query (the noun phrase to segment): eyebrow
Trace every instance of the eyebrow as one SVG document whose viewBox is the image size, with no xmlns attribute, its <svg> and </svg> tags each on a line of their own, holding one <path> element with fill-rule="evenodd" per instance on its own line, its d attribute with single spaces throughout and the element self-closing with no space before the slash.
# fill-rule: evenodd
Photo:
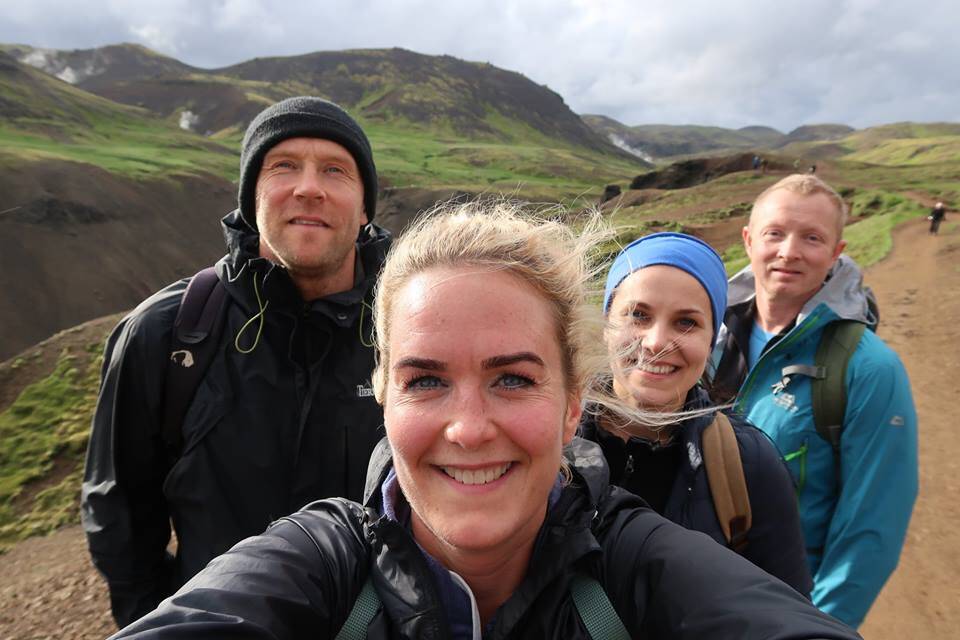
<svg viewBox="0 0 960 640">
<path fill-rule="evenodd" d="M 651 309 L 651 305 L 639 300 L 628 300 L 624 313 L 628 313 L 630 309 L 634 308 Z M 675 314 L 695 314 L 706 315 L 706 311 L 695 308 L 688 308 L 684 309 L 679 309 L 674 311 Z"/>
<path fill-rule="evenodd" d="M 544 361 L 537 355 L 531 352 L 519 352 L 517 353 L 494 356 L 482 361 L 481 366 L 485 369 L 493 369 L 506 366 L 520 362 L 530 362 L 544 367 Z M 446 369 L 447 363 L 434 359 L 411 356 L 399 359 L 393 369 L 413 368 L 431 371 L 442 371 Z"/>
<path fill-rule="evenodd" d="M 441 371 L 446 368 L 446 364 L 440 361 L 432 359 L 413 357 L 413 356 L 400 359 L 393 368 L 395 369 L 408 368 L 414 368 L 435 371 Z"/>
<path fill-rule="evenodd" d="M 496 356 L 486 359 L 482 363 L 483 369 L 491 369 L 511 365 L 520 362 L 530 362 L 544 367 L 544 360 L 532 352 L 518 352 L 518 353 Z"/>
</svg>

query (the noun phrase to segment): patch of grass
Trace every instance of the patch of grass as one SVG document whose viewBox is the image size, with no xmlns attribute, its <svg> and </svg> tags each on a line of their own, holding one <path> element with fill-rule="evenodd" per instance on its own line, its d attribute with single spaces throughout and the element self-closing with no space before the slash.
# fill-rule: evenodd
<svg viewBox="0 0 960 640">
<path fill-rule="evenodd" d="M 27 387 L 0 417 L 0 502 L 0 551 L 29 536 L 49 532 L 65 524 L 76 522 L 83 458 L 89 435 L 89 427 L 95 405 L 102 348 L 99 344 L 89 346 L 89 362 L 80 367 L 79 362 L 88 360 L 66 352 L 62 354 L 53 372 L 45 378 Z"/>
<path fill-rule="evenodd" d="M 207 141 L 185 134 L 181 136 L 163 127 L 146 127 L 121 132 L 104 129 L 79 132 L 69 139 L 63 139 L 54 133 L 45 135 L 16 127 L 16 123 L 10 124 L 0 121 L 0 145 L 6 155 L 18 156 L 28 161 L 41 161 L 47 159 L 65 160 L 93 164 L 113 173 L 135 178 L 153 177 L 159 175 L 194 175 L 206 173 L 233 180 L 237 175 L 238 154 L 218 143 Z"/>
<path fill-rule="evenodd" d="M 854 197 L 854 206 L 870 207 L 871 212 L 868 218 L 845 227 L 844 238 L 847 242 L 846 253 L 855 259 L 861 267 L 866 268 L 884 258 L 892 248 L 892 230 L 900 223 L 925 215 L 926 208 L 913 201 L 892 193 L 868 191 Z"/>
<path fill-rule="evenodd" d="M 628 181 L 641 170 L 639 166 L 616 157 L 558 144 L 551 146 L 548 140 L 507 142 L 465 140 L 439 135 L 418 125 L 399 126 L 393 121 L 390 125 L 365 122 L 364 127 L 371 140 L 379 172 L 393 185 L 399 187 L 452 188 L 470 191 L 485 190 L 514 193 L 527 198 L 543 196 L 549 199 L 565 199 L 587 195 L 598 198 L 605 183 Z"/>
<path fill-rule="evenodd" d="M 739 242 L 728 247 L 721 256 L 725 266 L 728 278 L 733 275 L 749 264 L 749 258 L 746 254 L 744 246 Z"/>
</svg>

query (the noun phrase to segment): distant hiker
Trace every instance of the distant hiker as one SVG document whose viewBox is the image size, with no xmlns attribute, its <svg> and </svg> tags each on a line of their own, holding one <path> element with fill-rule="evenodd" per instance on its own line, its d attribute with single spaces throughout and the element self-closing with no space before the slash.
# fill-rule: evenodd
<svg viewBox="0 0 960 640">
<path fill-rule="evenodd" d="M 813 163 L 809 166 L 808 171 L 808 173 L 813 174 L 817 173 L 816 172 L 817 167 L 815 163 Z"/>
<path fill-rule="evenodd" d="M 705 368 L 726 308 L 727 286 L 725 269 L 720 257 L 708 244 L 694 237 L 677 233 L 657 233 L 635 240 L 618 255 L 608 273 L 603 308 L 608 321 L 606 333 L 611 373 L 607 383 L 628 409 L 621 412 L 599 412 L 589 407 L 579 428 L 581 436 L 600 443 L 609 466 L 611 483 L 642 497 L 655 511 L 685 527 L 703 532 L 732 549 L 808 598 L 812 587 L 792 480 L 779 454 L 766 435 L 737 416 L 728 416 L 713 408 L 706 391 Z M 664 424 L 646 425 L 629 414 L 633 409 L 658 412 Z M 725 440 L 737 454 L 726 461 Z M 671 412 L 685 412 L 671 419 Z M 717 472 L 726 489 L 718 484 Z"/>
<path fill-rule="evenodd" d="M 761 158 L 760 163 L 760 170 L 762 174 L 766 174 L 768 166 L 768 160 L 765 158 Z"/>
<path fill-rule="evenodd" d="M 315 499 L 333 496 L 361 499 L 369 455 L 382 435 L 382 413 L 369 382 L 375 359 L 370 339 L 372 290 L 390 241 L 390 234 L 372 224 L 377 200 L 377 175 L 368 139 L 358 124 L 337 105 L 318 98 L 300 97 L 282 101 L 261 112 L 247 128 L 240 157 L 239 208 L 222 219 L 229 253 L 211 270 L 171 285 L 146 300 L 121 321 L 107 342 L 101 388 L 93 424 L 82 491 L 82 518 L 94 564 L 108 581 L 114 618 L 121 627 L 147 613 L 214 558 L 245 537 L 261 533 L 269 523 Z M 171 519 L 178 543 L 174 557 L 167 554 Z"/>
<path fill-rule="evenodd" d="M 754 155 L 752 159 L 752 166 L 753 170 L 757 170 L 759 168 L 760 164 L 760 158 L 758 155 Z"/>
<path fill-rule="evenodd" d="M 931 211 L 931 213 L 928 217 L 930 223 L 929 234 L 938 235 L 939 226 L 945 217 L 946 210 L 943 202 L 937 202 Z"/>
<path fill-rule="evenodd" d="M 814 584 L 811 598 L 818 607 L 852 626 L 859 625 L 897 563 L 918 489 L 917 418 L 906 371 L 897 355 L 866 325 L 875 322 L 858 266 L 842 253 L 846 205 L 834 190 L 814 175 L 792 175 L 771 186 L 758 197 L 742 234 L 750 264 L 730 279 L 730 299 L 714 358 L 718 362 L 715 385 L 718 390 L 738 390 L 733 408 L 770 435 L 785 456 L 797 484 L 802 525 Z"/>
</svg>

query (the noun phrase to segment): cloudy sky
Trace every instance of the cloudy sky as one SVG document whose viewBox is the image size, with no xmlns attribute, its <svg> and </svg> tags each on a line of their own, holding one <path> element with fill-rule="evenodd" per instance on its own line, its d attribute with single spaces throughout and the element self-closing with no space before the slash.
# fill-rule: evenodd
<svg viewBox="0 0 960 640">
<path fill-rule="evenodd" d="M 672 3 L 637 0 L 317 0 L 99 0 L 95 2 L 0 0 L 0 42 L 64 49 L 88 48 L 121 42 L 136 42 L 200 68 L 224 66 L 258 56 L 294 55 L 318 50 L 401 47 L 428 54 L 447 54 L 518 71 L 558 92 L 575 112 L 604 114 L 630 125 L 657 123 L 718 125 L 733 128 L 762 123 L 786 131 L 805 123 L 839 122 L 862 127 L 899 120 L 960 122 L 960 4 L 955 0 L 731 0 L 676 0 Z"/>
</svg>

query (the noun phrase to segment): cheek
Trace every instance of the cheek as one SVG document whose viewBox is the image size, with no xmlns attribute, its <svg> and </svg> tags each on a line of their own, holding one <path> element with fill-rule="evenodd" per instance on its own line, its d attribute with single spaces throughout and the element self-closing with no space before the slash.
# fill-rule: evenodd
<svg viewBox="0 0 960 640">
<path fill-rule="evenodd" d="M 430 414 L 419 410 L 411 406 L 392 404 L 388 402 L 384 409 L 384 417 L 386 434 L 393 450 L 395 459 L 401 460 L 408 464 L 415 464 L 416 459 L 430 448 L 436 439 L 441 436 L 442 426 L 439 421 L 430 419 Z"/>
<path fill-rule="evenodd" d="M 517 446 L 532 456 L 553 452 L 561 447 L 564 423 L 565 407 L 559 407 L 551 403 L 544 403 L 513 410 L 510 414 L 509 423 L 500 422 L 508 432 L 508 436 Z"/>
<path fill-rule="evenodd" d="M 697 378 L 701 374 L 706 365 L 711 350 L 709 338 L 705 333 L 684 345 L 684 350 L 685 358 L 692 371 L 697 373 Z"/>
</svg>

